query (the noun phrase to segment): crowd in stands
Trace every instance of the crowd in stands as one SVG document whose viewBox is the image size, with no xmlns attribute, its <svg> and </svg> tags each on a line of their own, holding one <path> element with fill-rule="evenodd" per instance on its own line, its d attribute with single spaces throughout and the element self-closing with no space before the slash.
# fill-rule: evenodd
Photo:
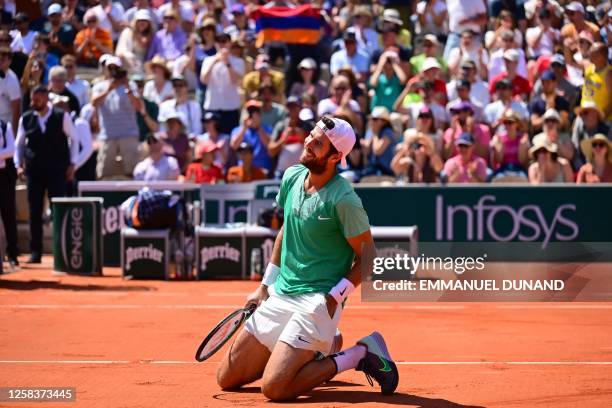
<svg viewBox="0 0 612 408">
<path fill-rule="evenodd" d="M 359 138 L 340 173 L 353 182 L 389 180 L 405 183 L 546 182 L 585 183 L 612 182 L 612 12 L 609 0 L 566 1 L 562 0 L 143 0 L 45 0 L 33 2 L 1 0 L 0 31 L 0 177 L 5 189 L 14 173 L 27 180 L 30 200 L 37 210 L 45 191 L 51 196 L 74 194 L 76 181 L 127 178 L 139 180 L 183 180 L 198 183 L 231 183 L 281 177 L 286 168 L 297 163 L 308 134 L 324 114 L 343 118 L 353 126 Z M 266 26 L 261 10 L 281 10 L 275 18 L 308 8 L 316 10 L 315 42 L 295 40 L 295 33 L 270 39 L 263 36 Z M 3 193 L 3 210 L 12 198 Z"/>
</svg>

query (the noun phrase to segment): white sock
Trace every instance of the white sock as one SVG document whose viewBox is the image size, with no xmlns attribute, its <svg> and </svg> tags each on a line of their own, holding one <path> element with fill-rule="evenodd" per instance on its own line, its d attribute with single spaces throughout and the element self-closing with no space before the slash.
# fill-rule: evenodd
<svg viewBox="0 0 612 408">
<path fill-rule="evenodd" d="M 356 368 L 360 360 L 364 358 L 366 354 L 367 348 L 364 346 L 358 344 L 348 349 L 335 354 L 331 356 L 335 363 L 337 368 L 337 373 L 345 371 Z"/>
</svg>

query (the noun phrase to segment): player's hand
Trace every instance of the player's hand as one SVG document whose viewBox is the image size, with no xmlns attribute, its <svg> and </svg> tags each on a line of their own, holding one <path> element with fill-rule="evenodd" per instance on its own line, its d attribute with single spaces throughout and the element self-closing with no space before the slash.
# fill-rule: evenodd
<svg viewBox="0 0 612 408">
<path fill-rule="evenodd" d="M 245 307 L 246 307 L 252 304 L 258 306 L 269 297 L 268 291 L 268 287 L 265 285 L 260 285 L 257 289 L 247 296 Z"/>
<path fill-rule="evenodd" d="M 338 305 L 335 299 L 330 294 L 326 294 L 325 297 L 326 302 L 327 310 L 329 314 L 330 318 L 333 318 L 335 312 Z"/>
</svg>

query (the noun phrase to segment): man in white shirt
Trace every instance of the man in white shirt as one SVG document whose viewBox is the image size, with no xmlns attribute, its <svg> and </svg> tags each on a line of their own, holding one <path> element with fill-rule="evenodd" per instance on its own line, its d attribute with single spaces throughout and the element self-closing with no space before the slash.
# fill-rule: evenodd
<svg viewBox="0 0 612 408">
<path fill-rule="evenodd" d="M 450 51 L 458 46 L 460 38 L 460 34 L 465 30 L 470 29 L 479 36 L 482 34 L 481 29 L 487 22 L 487 12 L 484 0 L 446 0 L 449 19 L 449 33 L 444 52 L 444 59 L 448 60 Z"/>
<path fill-rule="evenodd" d="M 199 105 L 196 101 L 189 98 L 187 83 L 186 78 L 182 76 L 177 76 L 172 78 L 172 83 L 174 90 L 175 98 L 162 102 L 160 105 L 158 120 L 162 125 L 162 130 L 166 131 L 164 123 L 169 114 L 178 111 L 186 121 L 186 128 L 187 132 L 190 137 L 196 137 L 202 133 L 201 109 Z"/>
<path fill-rule="evenodd" d="M 180 174 L 178 163 L 176 159 L 163 153 L 163 144 L 159 133 L 154 134 L 150 134 L 147 139 L 147 144 L 149 152 L 148 157 L 136 165 L 133 175 L 135 180 L 148 181 L 177 180 Z"/>
<path fill-rule="evenodd" d="M 207 86 L 206 91 L 204 105 L 204 110 L 218 113 L 221 119 L 220 121 L 222 133 L 230 134 L 232 130 L 239 125 L 241 101 L 239 90 L 245 71 L 245 64 L 243 59 L 234 56 L 230 54 L 230 36 L 222 32 L 216 38 L 218 52 L 213 56 L 208 57 L 203 61 L 200 76 L 200 81 Z"/>
<path fill-rule="evenodd" d="M 503 46 L 491 54 L 489 65 L 488 76 L 489 80 L 494 78 L 502 72 L 506 70 L 504 58 L 504 54 L 507 50 L 514 49 L 518 52 L 518 64 L 516 70 L 517 74 L 525 78 L 529 77 L 527 76 L 526 58 L 523 49 L 517 46 L 514 42 L 514 35 L 512 31 L 506 31 L 501 34 Z"/>
<path fill-rule="evenodd" d="M 89 101 L 90 85 L 88 81 L 81 79 L 76 76 L 76 60 L 74 56 L 70 55 L 64 55 L 61 60 L 61 64 L 66 70 L 67 75 L 66 80 L 66 86 L 77 98 L 81 107 L 85 106 Z"/>
<path fill-rule="evenodd" d="M 0 120 L 10 123 L 16 130 L 21 112 L 21 89 L 19 80 L 17 76 L 9 67 L 12 61 L 12 51 L 7 47 L 0 47 Z"/>
<path fill-rule="evenodd" d="M 492 134 L 502 126 L 502 118 L 504 113 L 509 109 L 513 110 L 519 117 L 522 122 L 526 124 L 526 122 L 529 118 L 529 112 L 525 103 L 521 101 L 517 100 L 512 97 L 512 83 L 507 79 L 503 79 L 495 83 L 495 91 L 497 96 L 497 100 L 487 105 L 484 111 L 484 122 L 492 127 Z"/>
<path fill-rule="evenodd" d="M 479 79 L 477 75 L 476 65 L 473 60 L 464 60 L 460 66 L 459 79 L 453 80 L 447 84 L 447 92 L 448 100 L 453 102 L 457 97 L 457 88 L 459 83 L 464 80 L 468 81 L 470 85 L 469 90 L 470 99 L 474 105 L 478 105 L 484 107 L 490 103 L 490 96 L 489 87 L 487 83 Z"/>
<path fill-rule="evenodd" d="M 125 18 L 125 12 L 124 8 L 120 3 L 109 0 L 101 0 L 99 5 L 92 8 L 98 18 L 99 23 L 99 27 L 105 29 L 111 34 L 113 41 L 117 41 L 120 33 L 127 26 L 127 22 Z"/>
<path fill-rule="evenodd" d="M 18 252 L 17 243 L 16 204 L 16 195 L 15 191 L 16 183 L 16 172 L 13 161 L 13 157 L 15 149 L 14 137 L 11 123 L 2 121 L 0 124 L 0 192 L 0 216 L 4 225 L 4 232 L 6 239 L 6 243 L 7 255 L 10 266 L 14 269 L 19 265 L 17 258 Z M 2 253 L 5 248 L 1 248 L 0 253 Z"/>
<path fill-rule="evenodd" d="M 10 35 L 16 40 L 18 37 L 20 42 L 19 44 L 21 49 L 17 50 L 22 52 L 27 55 L 29 55 L 33 47 L 34 42 L 37 32 L 29 28 L 30 21 L 27 15 L 23 13 L 18 13 L 13 20 L 15 24 L 15 29 L 10 31 Z"/>
<path fill-rule="evenodd" d="M 72 181 L 78 156 L 78 138 L 68 113 L 58 108 L 54 108 L 50 102 L 47 88 L 39 85 L 32 90 L 30 109 L 21 116 L 18 127 L 14 160 L 18 174 L 23 174 L 27 176 L 30 228 L 30 240 L 31 255 L 28 263 L 40 263 L 42 250 L 42 222 L 43 202 L 46 191 L 48 198 L 66 196 L 66 183 Z"/>
<path fill-rule="evenodd" d="M 355 30 L 349 27 L 343 35 L 344 48 L 337 51 L 331 56 L 330 65 L 330 71 L 333 75 L 337 75 L 338 71 L 346 66 L 350 66 L 355 74 L 358 81 L 364 81 L 368 73 L 370 57 L 364 52 L 357 47 L 357 42 Z"/>
</svg>

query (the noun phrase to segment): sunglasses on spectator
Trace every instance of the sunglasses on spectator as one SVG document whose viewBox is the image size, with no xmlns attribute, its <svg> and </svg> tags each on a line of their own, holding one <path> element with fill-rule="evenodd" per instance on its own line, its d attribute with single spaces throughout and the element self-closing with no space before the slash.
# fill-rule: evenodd
<svg viewBox="0 0 612 408">
<path fill-rule="evenodd" d="M 460 144 L 456 147 L 458 147 L 458 149 L 462 150 L 467 149 L 472 146 L 470 145 Z"/>
<path fill-rule="evenodd" d="M 425 119 L 432 119 L 433 117 L 432 115 L 424 114 L 420 115 L 419 114 L 418 118 Z"/>
<path fill-rule="evenodd" d="M 552 119 L 547 119 L 543 122 L 548 123 L 553 123 L 558 124 L 559 122 L 555 119 L 550 118 Z"/>
<path fill-rule="evenodd" d="M 166 20 L 173 20 L 175 19 L 174 16 L 164 16 L 163 19 Z"/>
<path fill-rule="evenodd" d="M 176 88 L 180 88 L 188 86 L 185 84 L 187 83 L 181 82 L 175 82 L 174 84 L 173 82 L 173 87 Z"/>
<path fill-rule="evenodd" d="M 93 18 L 92 19 L 88 19 L 87 22 L 87 24 L 92 24 L 97 22 L 97 19 Z"/>
<path fill-rule="evenodd" d="M 504 120 L 502 123 L 507 126 L 514 124 L 518 123 L 517 122 L 513 120 Z"/>
<path fill-rule="evenodd" d="M 544 153 L 548 153 L 548 150 L 544 149 L 543 147 L 542 149 L 540 149 L 534 152 L 534 157 L 536 157 L 541 154 Z"/>
<path fill-rule="evenodd" d="M 68 70 L 69 69 L 74 69 L 75 67 L 75 65 L 64 65 L 64 68 Z"/>
<path fill-rule="evenodd" d="M 433 46 L 433 44 L 429 42 L 425 42 L 424 44 L 423 42 L 423 47 L 428 48 L 434 47 Z"/>
<path fill-rule="evenodd" d="M 508 43 L 514 42 L 513 41 L 513 39 L 511 38 L 507 38 L 503 39 L 503 42 Z"/>
<path fill-rule="evenodd" d="M 338 86 L 334 88 L 334 91 L 343 91 L 349 89 L 346 87 L 342 86 Z"/>
<path fill-rule="evenodd" d="M 597 143 L 592 143 L 592 147 L 595 149 L 602 149 L 608 146 L 606 144 L 602 142 L 595 142 Z"/>
</svg>

